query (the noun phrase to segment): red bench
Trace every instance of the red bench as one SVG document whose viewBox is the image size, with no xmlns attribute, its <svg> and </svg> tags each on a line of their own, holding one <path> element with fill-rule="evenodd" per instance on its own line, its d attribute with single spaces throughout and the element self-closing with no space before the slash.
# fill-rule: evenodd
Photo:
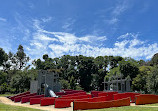
<svg viewBox="0 0 158 111">
<path fill-rule="evenodd" d="M 86 95 L 86 92 L 80 92 L 72 94 L 64 95 L 61 97 L 66 97 L 75 96 Z"/>
<path fill-rule="evenodd" d="M 30 105 L 36 104 L 40 104 L 42 98 L 30 98 Z"/>
<path fill-rule="evenodd" d="M 28 94 L 21 96 L 16 97 L 14 98 L 14 102 L 20 102 L 23 96 L 24 97 L 33 96 L 37 94 L 38 93 L 31 93 L 33 94 Z"/>
<path fill-rule="evenodd" d="M 10 98 L 13 102 L 14 100 L 14 98 L 20 96 L 28 94 L 30 94 L 30 92 L 28 91 L 23 93 L 22 93 L 9 97 L 9 100 Z"/>
<path fill-rule="evenodd" d="M 54 105 L 55 103 L 55 98 L 53 97 L 47 97 L 45 98 L 41 98 L 41 102 L 40 105 L 43 106 Z"/>
<path fill-rule="evenodd" d="M 55 99 L 55 108 L 62 108 L 71 107 L 71 102 L 72 102 L 79 99 L 87 98 L 91 98 L 91 95 L 80 95 L 82 96 L 77 96 L 63 97 Z"/>
<path fill-rule="evenodd" d="M 22 103 L 30 102 L 30 98 L 40 98 L 45 96 L 43 95 L 36 95 L 34 96 L 22 97 L 21 102 Z"/>
<path fill-rule="evenodd" d="M 73 108 L 74 111 L 76 110 L 80 110 L 93 109 L 98 109 L 105 108 L 116 107 L 125 106 L 129 106 L 130 104 L 130 98 L 127 98 L 123 99 L 110 101 L 100 102 L 93 102 L 79 101 L 74 101 Z"/>
<path fill-rule="evenodd" d="M 158 95 L 148 94 L 139 94 L 141 95 L 137 95 L 136 98 L 136 105 L 150 104 L 154 103 L 158 103 Z"/>
<path fill-rule="evenodd" d="M 77 99 L 79 100 L 76 99 L 75 101 L 80 101 L 93 102 L 97 102 L 108 101 L 112 101 L 110 100 L 112 99 L 107 96 L 101 96 L 99 97 L 89 98 Z"/>
<path fill-rule="evenodd" d="M 73 102 L 73 100 L 69 99 L 56 99 L 55 102 L 55 108 L 62 108 L 71 107 L 71 102 Z"/>
<path fill-rule="evenodd" d="M 131 102 L 135 102 L 135 96 L 140 94 L 138 93 L 129 92 L 125 93 L 122 93 L 114 94 L 114 100 L 121 99 L 125 98 L 130 97 L 131 101 Z"/>
<path fill-rule="evenodd" d="M 100 92 L 99 94 L 98 92 L 98 97 L 101 96 L 108 96 L 108 92 Z"/>
<path fill-rule="evenodd" d="M 98 97 L 98 93 L 104 92 L 102 91 L 91 91 L 92 98 L 93 97 Z"/>
</svg>

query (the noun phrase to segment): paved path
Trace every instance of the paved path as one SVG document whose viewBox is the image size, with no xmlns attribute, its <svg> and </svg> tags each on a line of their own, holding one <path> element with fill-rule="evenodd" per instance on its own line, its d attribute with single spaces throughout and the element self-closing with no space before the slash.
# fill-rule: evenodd
<svg viewBox="0 0 158 111">
<path fill-rule="evenodd" d="M 19 106 L 31 108 L 38 109 L 46 111 L 73 111 L 73 107 L 68 108 L 64 108 L 58 109 L 59 108 L 54 108 L 54 105 L 46 106 L 40 106 L 39 104 L 33 105 L 31 105 L 28 103 L 21 104 L 20 102 L 16 103 L 15 103 L 9 99 L 5 97 L 0 97 L 0 103 L 2 103 L 10 105 Z"/>
</svg>

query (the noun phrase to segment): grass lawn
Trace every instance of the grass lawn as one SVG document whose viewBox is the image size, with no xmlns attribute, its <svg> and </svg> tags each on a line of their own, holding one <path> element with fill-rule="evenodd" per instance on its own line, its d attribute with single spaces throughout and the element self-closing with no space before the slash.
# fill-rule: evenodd
<svg viewBox="0 0 158 111">
<path fill-rule="evenodd" d="M 35 109 L 23 107 L 17 106 L 8 105 L 0 103 L 0 111 L 43 111 L 41 110 Z"/>
<path fill-rule="evenodd" d="M 12 96 L 16 94 L 14 94 L 0 94 L 0 96 Z"/>
<path fill-rule="evenodd" d="M 154 103 L 156 104 L 146 104 L 146 106 L 158 106 L 158 103 Z"/>
<path fill-rule="evenodd" d="M 84 110 L 87 111 L 158 111 L 158 107 L 147 107 L 133 106 L 124 106 L 126 107 L 122 107 L 108 108 L 102 109 L 98 109 L 92 110 L 94 109 L 90 110 Z"/>
</svg>

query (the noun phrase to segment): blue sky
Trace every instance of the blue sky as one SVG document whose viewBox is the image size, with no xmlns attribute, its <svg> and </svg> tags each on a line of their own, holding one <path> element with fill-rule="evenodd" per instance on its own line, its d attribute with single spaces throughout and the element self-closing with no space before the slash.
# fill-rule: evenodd
<svg viewBox="0 0 158 111">
<path fill-rule="evenodd" d="M 156 53 L 158 53 L 158 12 L 157 14 L 158 6 L 157 8 L 158 1 L 154 0 L 2 0 L 0 6 L 0 46 L 7 52 L 11 51 L 15 53 L 19 44 L 22 44 L 27 55 L 31 57 L 32 61 L 34 59 L 41 58 L 43 54 L 47 54 L 52 58 L 61 56 L 65 54 L 73 55 L 77 55 L 81 54 L 87 56 L 91 56 L 95 57 L 97 56 L 112 55 L 117 56 L 130 57 L 134 58 L 138 60 L 140 59 L 149 60 Z"/>
</svg>

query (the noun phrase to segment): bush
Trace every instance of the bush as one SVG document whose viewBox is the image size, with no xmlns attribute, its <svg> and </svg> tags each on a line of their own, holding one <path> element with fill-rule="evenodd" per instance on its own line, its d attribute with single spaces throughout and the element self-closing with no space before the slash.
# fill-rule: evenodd
<svg viewBox="0 0 158 111">
<path fill-rule="evenodd" d="M 62 79 L 61 81 L 60 79 L 61 88 L 64 89 L 70 89 L 70 83 L 66 80 Z"/>
</svg>

